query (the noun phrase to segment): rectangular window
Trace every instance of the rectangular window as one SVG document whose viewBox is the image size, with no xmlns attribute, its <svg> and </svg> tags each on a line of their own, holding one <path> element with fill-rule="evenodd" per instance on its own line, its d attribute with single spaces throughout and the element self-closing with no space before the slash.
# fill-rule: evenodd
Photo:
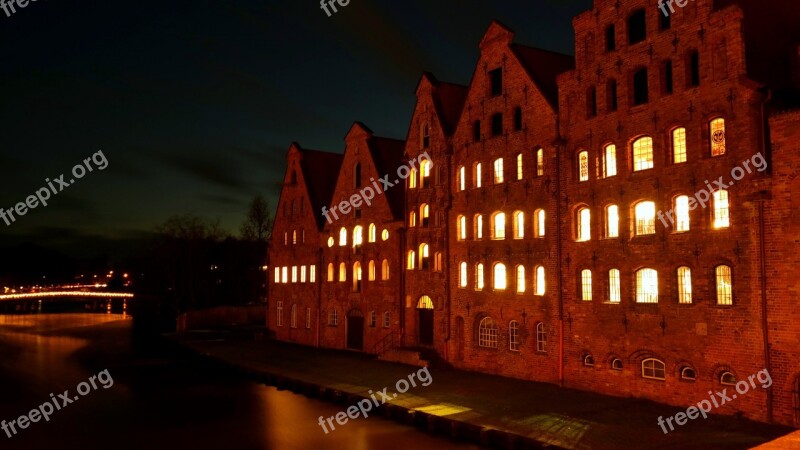
<svg viewBox="0 0 800 450">
<path fill-rule="evenodd" d="M 582 151 L 578 154 L 579 172 L 579 181 L 589 181 L 589 156 L 587 151 Z"/>
<path fill-rule="evenodd" d="M 523 126 L 522 113 L 522 108 L 517 106 L 514 110 L 514 131 L 518 131 L 522 130 Z"/>
<path fill-rule="evenodd" d="M 581 297 L 582 301 L 592 301 L 592 275 L 590 270 L 586 269 L 581 272 Z"/>
<path fill-rule="evenodd" d="M 680 267 L 677 271 L 679 303 L 682 304 L 692 304 L 692 290 L 691 271 L 689 267 Z"/>
<path fill-rule="evenodd" d="M 537 176 L 543 176 L 544 174 L 544 152 L 542 148 L 538 149 L 536 153 L 537 163 Z"/>
<path fill-rule="evenodd" d="M 658 283 L 657 272 L 653 269 L 645 268 L 636 272 L 636 299 L 637 303 L 658 303 Z"/>
<path fill-rule="evenodd" d="M 492 136 L 499 136 L 503 134 L 503 117 L 502 113 L 497 113 L 492 116 Z"/>
<path fill-rule="evenodd" d="M 610 80 L 607 85 L 607 100 L 608 110 L 612 112 L 618 110 L 618 99 L 617 84 L 616 80 Z"/>
<path fill-rule="evenodd" d="M 306 277 L 307 269 L 305 265 L 301 265 L 303 266 L 300 266 L 300 283 L 305 283 L 306 281 Z"/>
<path fill-rule="evenodd" d="M 687 153 L 686 132 L 686 128 L 676 128 L 672 133 L 673 161 L 676 164 L 683 163 L 687 161 Z"/>
<path fill-rule="evenodd" d="M 651 137 L 642 137 L 634 142 L 633 147 L 634 171 L 639 171 L 653 168 L 653 142 Z"/>
<path fill-rule="evenodd" d="M 292 266 L 291 269 L 291 282 L 293 283 L 297 283 L 298 279 L 297 274 L 298 276 L 297 266 Z"/>
<path fill-rule="evenodd" d="M 690 52 L 687 59 L 687 64 L 689 72 L 687 76 L 688 87 L 696 87 L 700 85 L 701 79 L 700 80 L 699 52 L 695 50 Z"/>
<path fill-rule="evenodd" d="M 721 118 L 717 118 L 710 122 L 710 132 L 711 154 L 713 156 L 718 156 L 726 154 L 726 141 L 725 120 Z"/>
<path fill-rule="evenodd" d="M 616 154 L 616 149 L 615 145 L 611 144 L 605 147 L 603 159 L 603 175 L 605 178 L 615 176 L 617 175 Z"/>
<path fill-rule="evenodd" d="M 583 208 L 578 211 L 578 221 L 577 234 L 578 238 L 577 240 L 581 242 L 587 241 L 591 240 L 590 223 L 591 216 L 589 208 Z"/>
<path fill-rule="evenodd" d="M 369 318 L 369 326 L 374 328 L 377 324 L 377 315 L 376 311 L 370 311 Z"/>
<path fill-rule="evenodd" d="M 618 205 L 609 205 L 606 209 L 606 238 L 619 238 L 619 220 Z"/>
<path fill-rule="evenodd" d="M 614 25 L 608 25 L 605 30 L 605 37 L 606 51 L 608 52 L 616 50 L 616 34 Z"/>
<path fill-rule="evenodd" d="M 311 283 L 315 283 L 316 281 L 316 265 L 311 265 L 310 267 L 309 280 Z"/>
<path fill-rule="evenodd" d="M 648 103 L 649 99 L 648 76 L 646 68 L 643 68 L 634 73 L 633 78 L 633 104 L 634 106 Z"/>
<path fill-rule="evenodd" d="M 621 299 L 620 277 L 620 273 L 618 269 L 611 269 L 609 272 L 609 303 L 620 303 Z"/>
<path fill-rule="evenodd" d="M 685 232 L 690 230 L 690 219 L 689 196 L 682 195 L 675 198 L 675 232 Z"/>
<path fill-rule="evenodd" d="M 277 301 L 276 304 L 276 326 L 280 327 L 283 326 L 283 302 L 281 301 Z"/>
<path fill-rule="evenodd" d="M 475 268 L 475 280 L 476 278 L 475 287 L 476 290 L 482 290 L 484 287 L 484 268 L 483 264 L 477 264 Z"/>
<path fill-rule="evenodd" d="M 635 207 L 635 234 L 638 236 L 655 234 L 656 227 L 655 229 L 656 214 L 654 202 L 648 201 L 638 203 Z"/>
<path fill-rule="evenodd" d="M 673 68 L 672 61 L 665 61 L 662 67 L 663 83 L 662 90 L 664 94 L 668 95 L 673 93 L 673 87 L 674 83 L 673 76 Z"/>
<path fill-rule="evenodd" d="M 465 172 L 466 168 L 462 166 L 459 169 L 459 178 L 458 176 L 459 190 L 463 192 L 466 188 Z"/>
<path fill-rule="evenodd" d="M 473 123 L 473 138 L 474 142 L 479 142 L 481 139 L 481 125 L 479 120 Z"/>
<path fill-rule="evenodd" d="M 727 228 L 730 226 L 730 222 L 729 199 L 727 190 L 719 190 L 714 192 L 713 199 L 714 228 Z"/>
<path fill-rule="evenodd" d="M 519 331 L 519 327 L 517 321 L 511 321 L 509 328 L 509 350 L 512 351 L 518 352 L 520 346 Z"/>
<path fill-rule="evenodd" d="M 494 161 L 494 183 L 496 184 L 503 183 L 504 179 L 503 164 L 503 160 L 504 159 L 500 158 Z"/>
<path fill-rule="evenodd" d="M 467 286 L 467 263 L 465 262 L 461 262 L 460 264 L 459 277 L 459 287 L 463 288 Z"/>
<path fill-rule="evenodd" d="M 478 162 L 475 166 L 474 171 L 474 188 L 478 188 L 482 187 L 482 164 Z"/>
<path fill-rule="evenodd" d="M 537 332 L 537 352 L 546 352 L 546 334 L 543 323 L 539 323 L 536 328 Z"/>
<path fill-rule="evenodd" d="M 587 117 L 591 118 L 597 116 L 597 93 L 596 89 L 593 85 L 587 93 Z"/>
<path fill-rule="evenodd" d="M 489 72 L 490 78 L 490 84 L 491 90 L 490 92 L 491 96 L 497 96 L 502 94 L 503 86 L 503 77 L 502 68 L 498 68 Z"/>
<path fill-rule="evenodd" d="M 276 283 L 280 283 L 280 267 L 275 267 L 274 270 L 274 282 Z"/>
<path fill-rule="evenodd" d="M 521 153 L 517 155 L 517 180 L 522 180 L 524 175 L 523 170 L 523 154 Z"/>
<path fill-rule="evenodd" d="M 289 267 L 286 266 L 282 267 L 282 271 L 281 282 L 284 284 L 288 283 L 288 268 Z"/>
<path fill-rule="evenodd" d="M 722 265 L 717 267 L 715 270 L 716 280 L 717 302 L 718 305 L 732 305 L 732 284 L 731 267 Z"/>
</svg>

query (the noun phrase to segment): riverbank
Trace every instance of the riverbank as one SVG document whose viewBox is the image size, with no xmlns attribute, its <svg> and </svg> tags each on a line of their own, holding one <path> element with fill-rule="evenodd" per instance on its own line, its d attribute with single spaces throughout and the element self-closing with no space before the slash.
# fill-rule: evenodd
<svg viewBox="0 0 800 450">
<path fill-rule="evenodd" d="M 657 417 L 674 415 L 682 409 L 644 400 L 612 397 L 537 383 L 457 370 L 432 368 L 430 372 L 433 380 L 428 387 L 417 386 L 380 407 L 381 415 L 431 431 L 493 447 L 515 449 L 543 448 L 590 449 L 748 449 L 792 432 L 790 428 L 768 425 L 726 416 L 712 416 L 702 421 L 694 421 L 666 436 L 657 425 Z M 255 340 L 252 336 L 266 336 L 266 331 L 248 330 L 198 331 L 169 336 L 172 340 L 215 362 L 240 372 L 255 380 L 306 395 L 340 403 L 344 409 L 369 395 L 368 390 L 378 391 L 388 386 L 390 394 L 396 382 L 419 368 L 380 361 L 359 353 L 317 349 L 267 340 Z"/>
</svg>

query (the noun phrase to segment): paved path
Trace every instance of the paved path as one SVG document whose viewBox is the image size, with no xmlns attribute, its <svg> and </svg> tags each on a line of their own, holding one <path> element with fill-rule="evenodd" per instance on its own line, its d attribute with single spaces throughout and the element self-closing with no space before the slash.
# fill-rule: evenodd
<svg viewBox="0 0 800 450">
<path fill-rule="evenodd" d="M 432 382 L 426 387 L 419 385 L 393 399 L 391 403 L 483 427 L 495 428 L 568 449 L 747 449 L 790 433 L 792 428 L 767 425 L 726 416 L 712 416 L 705 420 L 695 420 L 666 436 L 656 423 L 657 417 L 674 415 L 681 409 L 644 400 L 614 397 L 496 376 L 450 369 L 431 369 Z M 317 349 L 272 341 L 254 341 L 251 334 L 195 331 L 173 337 L 198 352 L 250 371 L 273 374 L 365 396 L 370 389 L 376 392 L 388 387 L 388 393 L 396 392 L 395 383 L 420 369 L 410 366 L 380 361 L 359 353 Z"/>
</svg>

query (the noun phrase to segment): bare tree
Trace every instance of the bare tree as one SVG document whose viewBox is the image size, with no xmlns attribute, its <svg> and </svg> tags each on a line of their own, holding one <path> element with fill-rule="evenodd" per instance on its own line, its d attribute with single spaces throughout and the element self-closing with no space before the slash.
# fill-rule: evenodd
<svg viewBox="0 0 800 450">
<path fill-rule="evenodd" d="M 251 241 L 266 242 L 269 238 L 272 230 L 273 220 L 269 203 L 263 196 L 259 194 L 254 197 L 250 203 L 247 215 L 241 227 L 240 233 L 243 239 Z"/>
</svg>

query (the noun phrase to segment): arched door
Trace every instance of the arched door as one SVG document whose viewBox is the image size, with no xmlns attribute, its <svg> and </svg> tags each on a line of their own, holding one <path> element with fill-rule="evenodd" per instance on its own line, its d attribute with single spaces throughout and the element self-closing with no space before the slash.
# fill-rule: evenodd
<svg viewBox="0 0 800 450">
<path fill-rule="evenodd" d="M 348 312 L 346 326 L 347 324 L 347 348 L 355 350 L 363 350 L 364 340 L 364 322 L 365 322 L 363 314 L 359 309 L 353 309 Z"/>
<path fill-rule="evenodd" d="M 419 345 L 433 345 L 434 335 L 434 308 L 433 303 L 429 296 L 421 296 L 417 304 L 418 318 Z"/>
</svg>

